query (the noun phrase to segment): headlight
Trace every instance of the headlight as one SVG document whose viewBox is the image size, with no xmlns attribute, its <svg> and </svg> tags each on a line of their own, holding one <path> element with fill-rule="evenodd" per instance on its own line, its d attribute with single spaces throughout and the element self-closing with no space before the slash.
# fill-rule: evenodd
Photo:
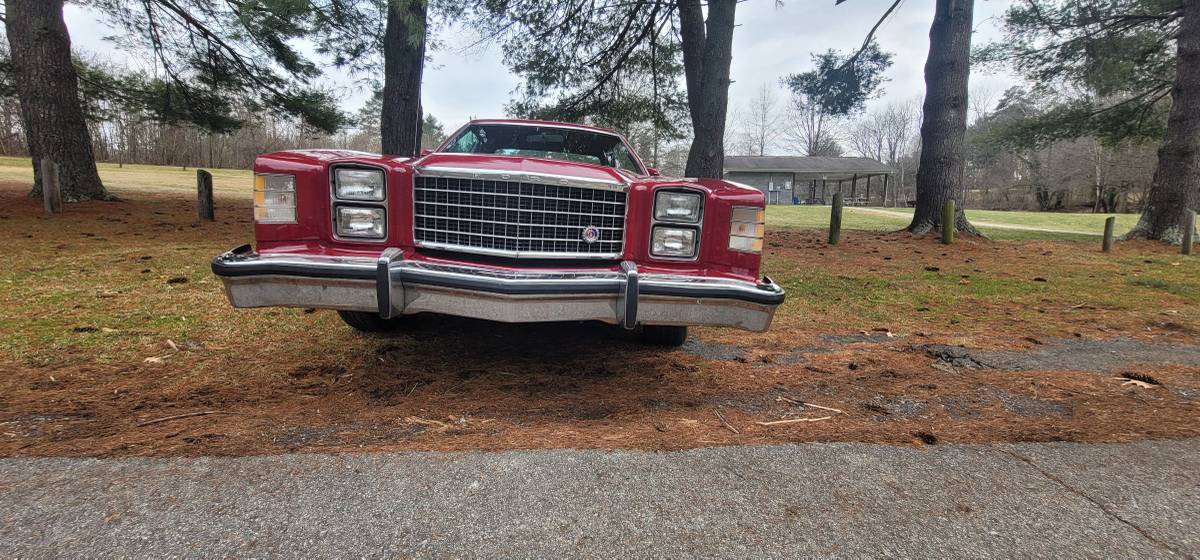
<svg viewBox="0 0 1200 560">
<path fill-rule="evenodd" d="M 655 219 L 663 221 L 694 223 L 698 223 L 701 216 L 702 197 L 699 193 L 668 191 L 660 191 L 656 193 L 655 206 Z"/>
<path fill-rule="evenodd" d="M 697 230 L 690 228 L 681 228 L 657 226 L 652 230 L 651 243 L 651 254 L 655 256 L 675 258 L 690 258 L 696 255 L 696 246 Z"/>
<path fill-rule="evenodd" d="M 383 201 L 385 197 L 385 183 L 383 171 L 377 170 L 346 168 L 342 168 L 334 170 L 335 195 L 338 199 L 360 201 Z"/>
<path fill-rule="evenodd" d="M 758 253 L 762 252 L 765 230 L 765 212 L 762 208 L 750 207 L 733 207 L 732 211 L 729 244 L 729 249 L 736 251 Z"/>
<path fill-rule="evenodd" d="M 279 174 L 255 174 L 254 181 L 254 218 L 257 223 L 272 224 L 287 224 L 296 223 L 296 206 L 295 177 L 291 175 Z"/>
<path fill-rule="evenodd" d="M 385 210 L 382 208 L 338 206 L 336 216 L 336 231 L 339 237 L 347 237 L 381 239 L 385 237 L 386 228 L 385 223 Z"/>
</svg>

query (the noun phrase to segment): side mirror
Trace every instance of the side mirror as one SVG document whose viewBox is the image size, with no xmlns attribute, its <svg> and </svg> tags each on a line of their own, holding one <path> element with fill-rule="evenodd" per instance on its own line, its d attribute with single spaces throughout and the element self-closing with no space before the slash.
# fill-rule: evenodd
<svg viewBox="0 0 1200 560">
<path fill-rule="evenodd" d="M 420 156 L 424 157 L 429 155 L 433 153 L 434 152 L 430 149 L 425 148 L 427 149 L 421 149 L 420 152 Z"/>
<path fill-rule="evenodd" d="M 660 173 L 659 169 L 655 168 L 647 168 L 647 171 L 650 176 L 654 176 L 655 177 L 660 176 Z"/>
</svg>

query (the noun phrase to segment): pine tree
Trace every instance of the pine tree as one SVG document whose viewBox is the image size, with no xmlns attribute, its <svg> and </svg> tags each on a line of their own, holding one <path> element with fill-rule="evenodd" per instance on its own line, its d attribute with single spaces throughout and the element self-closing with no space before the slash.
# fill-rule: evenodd
<svg viewBox="0 0 1200 560">
<path fill-rule="evenodd" d="M 51 157 L 59 164 L 64 198 L 72 201 L 109 197 L 98 177 L 79 93 L 81 78 L 96 78 L 90 86 L 145 111 L 163 123 L 186 123 L 214 132 L 234 130 L 243 123 L 233 116 L 235 107 L 294 118 L 319 130 L 334 131 L 345 122 L 331 95 L 308 85 L 321 73 L 319 67 L 290 45 L 290 40 L 311 35 L 318 26 L 347 25 L 337 10 L 324 11 L 294 0 L 261 0 L 251 3 L 234 3 L 211 0 L 92 0 L 89 5 L 126 33 L 115 39 L 119 47 L 151 54 L 165 77 L 151 80 L 141 76 L 105 77 L 104 72 L 79 73 L 70 58 L 70 37 L 63 21 L 63 0 L 12 0 L 6 4 L 6 28 L 17 95 L 20 100 L 35 174 L 34 194 L 40 194 L 40 158 Z M 352 0 L 331 0 L 330 6 Z"/>
<path fill-rule="evenodd" d="M 980 50 L 980 60 L 1009 65 L 1022 73 L 1040 94 L 1055 95 L 1051 89 L 1067 82 L 1086 93 L 1059 101 L 1056 106 L 1012 128 L 1008 136 L 1030 146 L 1093 135 L 1110 144 L 1163 139 L 1154 176 L 1139 223 L 1125 237 L 1179 241 L 1188 208 L 1200 209 L 1200 80 L 1200 1 L 1122 0 L 1028 0 L 1009 9 L 1004 18 L 1005 38 Z"/>
<path fill-rule="evenodd" d="M 725 131 L 736 0 L 710 0 L 705 11 L 700 0 L 626 2 L 618 0 L 512 0 L 501 2 L 474 0 L 467 12 L 484 36 L 500 41 L 505 63 L 524 80 L 517 99 L 508 106 L 509 112 L 520 116 L 589 122 L 626 130 L 647 122 L 654 127 L 656 137 L 683 137 L 689 120 L 693 138 L 685 172 L 688 176 L 721 177 L 723 167 Z M 682 75 L 686 94 L 677 85 Z"/>
</svg>

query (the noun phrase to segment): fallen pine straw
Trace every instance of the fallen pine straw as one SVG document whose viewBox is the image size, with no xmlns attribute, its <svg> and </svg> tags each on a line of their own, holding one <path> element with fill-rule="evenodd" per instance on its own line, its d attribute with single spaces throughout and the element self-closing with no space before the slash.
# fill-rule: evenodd
<svg viewBox="0 0 1200 560">
<path fill-rule="evenodd" d="M 832 416 L 824 416 L 826 417 L 810 418 L 800 418 L 771 421 L 759 421 L 755 423 L 764 426 L 770 426 L 788 424 L 803 422 L 814 422 L 832 419 Z"/>
<path fill-rule="evenodd" d="M 141 427 L 173 420 L 192 417 L 220 414 L 238 415 L 242 413 L 214 410 L 207 411 L 203 411 L 187 413 L 164 417 L 146 421 L 136 424 L 136 427 Z"/>
<path fill-rule="evenodd" d="M 845 415 L 845 412 L 837 408 L 827 407 L 815 404 L 808 402 L 802 402 L 803 406 L 811 407 L 836 413 Z"/>
<path fill-rule="evenodd" d="M 724 426 L 735 434 L 740 434 L 739 430 L 732 426 L 721 412 L 719 409 L 715 411 L 716 415 Z"/>
<path fill-rule="evenodd" d="M 809 402 L 780 396 L 775 399 L 781 402 L 785 402 L 804 407 L 806 406 L 845 415 L 846 413 L 842 410 L 835 408 L 819 405 Z"/>
</svg>

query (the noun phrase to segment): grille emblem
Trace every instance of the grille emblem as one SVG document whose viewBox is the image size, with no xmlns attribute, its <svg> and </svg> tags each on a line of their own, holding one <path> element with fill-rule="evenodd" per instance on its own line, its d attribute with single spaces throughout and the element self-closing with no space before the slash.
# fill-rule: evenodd
<svg viewBox="0 0 1200 560">
<path fill-rule="evenodd" d="M 581 235 L 582 240 L 589 244 L 594 243 L 600 238 L 600 232 L 597 226 L 589 225 L 582 230 Z"/>
</svg>

